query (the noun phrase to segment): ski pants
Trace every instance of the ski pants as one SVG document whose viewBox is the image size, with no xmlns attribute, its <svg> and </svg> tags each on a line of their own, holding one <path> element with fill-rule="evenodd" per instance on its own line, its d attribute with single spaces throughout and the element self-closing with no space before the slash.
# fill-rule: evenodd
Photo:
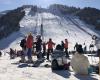
<svg viewBox="0 0 100 80">
<path fill-rule="evenodd" d="M 25 61 L 26 51 L 26 49 L 22 48 L 22 52 L 21 55 L 22 53 L 21 57 L 21 61 Z"/>
<path fill-rule="evenodd" d="M 43 52 L 39 51 L 37 53 L 37 59 L 41 59 L 42 57 L 42 53 Z"/>
<path fill-rule="evenodd" d="M 49 57 L 50 53 L 53 53 L 53 49 L 48 49 L 47 56 L 47 60 L 49 60 Z"/>
<path fill-rule="evenodd" d="M 31 61 L 32 61 L 32 49 L 30 48 L 29 47 L 27 52 L 28 60 Z"/>
<path fill-rule="evenodd" d="M 43 53 L 42 56 L 44 59 L 44 57 L 46 53 L 46 49 L 43 49 Z"/>
<path fill-rule="evenodd" d="M 69 57 L 68 50 L 68 48 L 65 48 L 66 57 Z"/>
</svg>

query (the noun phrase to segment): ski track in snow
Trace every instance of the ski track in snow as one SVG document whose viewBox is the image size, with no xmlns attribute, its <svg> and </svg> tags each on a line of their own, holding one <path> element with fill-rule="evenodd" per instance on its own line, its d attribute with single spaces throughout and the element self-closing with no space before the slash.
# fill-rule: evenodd
<svg viewBox="0 0 100 80">
<path fill-rule="evenodd" d="M 88 47 L 92 40 L 90 35 L 89 35 L 82 30 L 75 26 L 69 19 L 65 19 L 63 16 L 61 19 L 61 17 L 48 12 L 37 13 L 36 15 L 32 16 L 33 15 L 28 15 L 31 9 L 30 8 L 26 9 L 25 10 L 26 13 L 25 16 L 20 22 L 20 26 L 21 26 L 20 31 L 14 33 L 8 37 L 1 40 L 0 43 L 0 49 L 3 50 L 3 55 L 0 59 L 0 64 L 1 62 L 0 69 L 0 80 L 99 80 L 99 76 L 95 74 L 94 74 L 91 76 L 83 76 L 75 75 L 74 72 L 69 72 L 65 70 L 66 71 L 57 71 L 53 72 L 52 73 L 51 68 L 38 67 L 38 68 L 29 67 L 25 66 L 25 63 L 23 68 L 19 68 L 17 63 L 19 60 L 19 58 L 13 60 L 9 60 L 9 55 L 5 53 L 9 51 L 9 48 L 13 48 L 19 50 L 21 49 L 19 45 L 20 41 L 23 37 L 23 36 L 28 35 L 29 32 L 32 32 L 34 37 L 35 36 L 39 34 L 40 34 L 40 26 L 42 22 L 42 18 L 43 20 L 43 29 L 44 41 L 48 41 L 49 38 L 52 38 L 55 43 L 57 44 L 59 43 L 66 38 L 68 39 L 69 43 L 69 50 L 73 50 L 73 47 L 76 42 L 83 44 L 85 42 Z M 92 34 L 97 34 L 91 30 L 92 29 L 86 28 L 87 31 Z M 85 24 L 77 19 L 75 20 L 81 25 L 85 26 Z M 89 61 L 91 62 L 91 57 L 89 57 Z M 98 62 L 98 58 L 96 58 L 96 63 Z"/>
</svg>

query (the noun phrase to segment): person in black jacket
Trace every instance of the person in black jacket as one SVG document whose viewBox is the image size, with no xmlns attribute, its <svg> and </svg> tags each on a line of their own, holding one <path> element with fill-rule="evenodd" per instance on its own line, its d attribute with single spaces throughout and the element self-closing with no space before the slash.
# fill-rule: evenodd
<svg viewBox="0 0 100 80">
<path fill-rule="evenodd" d="M 20 46 L 22 47 L 22 50 L 26 50 L 26 36 L 25 38 L 21 40 Z"/>
<path fill-rule="evenodd" d="M 37 40 L 35 43 L 36 47 L 37 59 L 39 59 L 41 54 L 42 46 L 41 47 L 42 43 L 41 36 L 39 36 L 35 39 Z M 42 57 L 42 56 L 41 55 L 41 57 Z"/>
<path fill-rule="evenodd" d="M 78 44 L 77 41 L 74 47 L 75 52 L 76 51 L 78 47 Z"/>
<path fill-rule="evenodd" d="M 22 49 L 21 58 L 20 62 L 25 62 L 26 61 L 25 58 L 26 53 L 25 55 L 26 51 L 26 35 L 23 40 L 22 38 L 20 45 Z"/>
<path fill-rule="evenodd" d="M 64 43 L 65 42 L 61 41 L 62 51 L 64 51 Z"/>
</svg>

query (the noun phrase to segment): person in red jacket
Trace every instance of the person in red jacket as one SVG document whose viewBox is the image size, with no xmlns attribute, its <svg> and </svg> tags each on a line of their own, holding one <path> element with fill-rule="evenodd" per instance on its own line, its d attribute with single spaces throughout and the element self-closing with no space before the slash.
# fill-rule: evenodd
<svg viewBox="0 0 100 80">
<path fill-rule="evenodd" d="M 28 48 L 27 54 L 29 63 L 30 62 L 32 62 L 32 53 L 33 41 L 33 37 L 31 33 L 30 33 L 27 38 L 26 44 L 27 50 Z"/>
<path fill-rule="evenodd" d="M 53 39 L 49 38 L 49 41 L 45 44 L 48 45 L 47 58 L 48 61 L 49 59 L 49 54 L 52 53 L 53 53 L 53 46 L 56 44 L 51 40 Z"/>
<path fill-rule="evenodd" d="M 69 40 L 65 39 L 64 47 L 66 55 L 66 57 L 68 57 L 69 59 L 68 48 L 68 41 Z"/>
</svg>

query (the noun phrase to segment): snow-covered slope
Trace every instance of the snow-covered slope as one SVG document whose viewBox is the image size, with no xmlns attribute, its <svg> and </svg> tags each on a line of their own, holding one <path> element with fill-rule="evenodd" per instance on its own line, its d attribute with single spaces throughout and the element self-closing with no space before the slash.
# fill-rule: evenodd
<svg viewBox="0 0 100 80">
<path fill-rule="evenodd" d="M 81 28 L 81 29 L 78 27 L 74 24 L 73 24 L 72 20 L 76 23 L 75 18 L 74 20 L 72 16 L 72 18 L 70 16 L 71 20 L 65 16 L 61 17 L 62 16 L 58 16 L 48 12 L 41 12 L 43 13 L 38 13 L 34 16 L 28 15 L 26 15 L 20 23 L 21 27 L 21 30 L 22 34 L 26 35 L 27 33 L 32 32 L 34 36 L 40 34 L 41 32 L 40 33 L 41 29 L 40 31 L 40 25 L 43 24 L 43 31 L 44 41 L 46 41 L 50 38 L 52 38 L 55 43 L 57 44 L 59 43 L 60 45 L 60 42 L 66 38 L 68 39 L 69 43 L 69 50 L 73 50 L 73 47 L 75 44 L 77 42 L 81 44 L 83 44 L 85 42 L 88 47 L 92 40 L 90 36 L 95 34 L 98 35 L 95 32 L 89 28 L 88 28 L 84 26 L 87 25 L 83 23 L 77 19 L 77 22 Z M 91 34 L 91 35 L 90 35 L 86 33 L 87 32 Z M 83 30 L 81 30 L 84 29 L 85 28 L 85 31 Z M 82 27 L 81 26 L 82 24 Z"/>
<path fill-rule="evenodd" d="M 4 52 L 5 54 L 8 50 L 9 52 L 9 48 L 20 49 L 19 43 L 23 36 L 28 35 L 29 32 L 32 32 L 34 37 L 42 32 L 40 27 L 42 23 L 43 25 L 43 31 L 44 41 L 48 41 L 49 37 L 50 39 L 51 37 L 56 44 L 60 44 L 60 42 L 66 38 L 68 39 L 69 43 L 69 50 L 73 50 L 73 47 L 75 44 L 77 42 L 81 44 L 83 44 L 85 42 L 88 47 L 92 40 L 91 37 L 92 36 L 88 34 L 97 34 L 96 32 L 89 28 L 84 28 L 86 24 L 81 21 L 70 16 L 63 16 L 63 17 L 59 15 L 59 16 L 49 12 L 43 12 L 39 13 L 39 10 L 34 16 L 30 15 L 29 14 L 29 13 L 31 9 L 29 8 L 27 9 L 25 9 L 26 14 L 24 18 L 20 21 L 20 27 L 21 25 L 20 31 L 19 31 L 0 41 L 0 50 L 1 48 Z M 90 76 L 85 77 L 76 75 L 75 76 L 73 72 L 62 71 L 58 71 L 53 73 L 52 72 L 50 68 L 38 67 L 39 68 L 27 67 L 19 68 L 18 66 L 19 64 L 15 63 L 20 59 L 18 58 L 14 60 L 9 60 L 9 56 L 7 55 L 0 58 L 0 63 L 3 65 L 0 65 L 0 80 L 5 80 L 3 79 L 10 80 L 67 80 L 80 80 L 78 79 L 85 80 L 97 80 L 99 79 L 98 75 L 95 75 L 95 73 L 92 77 Z M 75 25 L 76 21 L 79 26 Z M 84 27 L 82 26 L 80 25 L 84 25 Z M 79 28 L 80 27 L 82 28 Z M 98 59 L 97 60 L 98 62 Z"/>
<path fill-rule="evenodd" d="M 92 40 L 90 36 L 95 34 L 98 35 L 95 30 L 94 32 L 93 29 L 86 27 L 87 25 L 83 22 L 76 18 L 74 18 L 68 15 L 69 16 L 63 16 L 60 14 L 62 16 L 58 16 L 52 13 L 48 12 L 41 12 L 40 14 L 39 10 L 34 16 L 30 15 L 29 14 L 31 10 L 32 9 L 28 8 L 26 9 L 25 10 L 26 14 L 24 18 L 20 21 L 20 25 L 21 27 L 19 32 L 13 34 L 9 37 L 0 41 L 0 45 L 1 43 L 0 48 L 1 49 L 5 49 L 7 46 L 8 48 L 16 45 L 16 43 L 18 43 L 19 43 L 22 37 L 23 36 L 28 35 L 29 32 L 32 32 L 33 34 L 33 36 L 35 36 L 41 33 L 41 24 L 43 24 L 43 31 L 44 41 L 48 41 L 49 37 L 50 39 L 51 37 L 56 44 L 60 44 L 60 42 L 66 38 L 68 39 L 69 43 L 69 50 L 73 50 L 73 47 L 75 44 L 77 42 L 81 44 L 85 43 L 87 46 L 88 47 Z M 79 24 L 78 25 L 79 27 L 76 27 L 78 26 L 73 23 Z M 88 34 L 89 32 L 91 35 Z M 79 28 L 80 26 L 82 28 Z M 20 44 L 17 44 L 17 47 L 18 45 Z"/>
</svg>

